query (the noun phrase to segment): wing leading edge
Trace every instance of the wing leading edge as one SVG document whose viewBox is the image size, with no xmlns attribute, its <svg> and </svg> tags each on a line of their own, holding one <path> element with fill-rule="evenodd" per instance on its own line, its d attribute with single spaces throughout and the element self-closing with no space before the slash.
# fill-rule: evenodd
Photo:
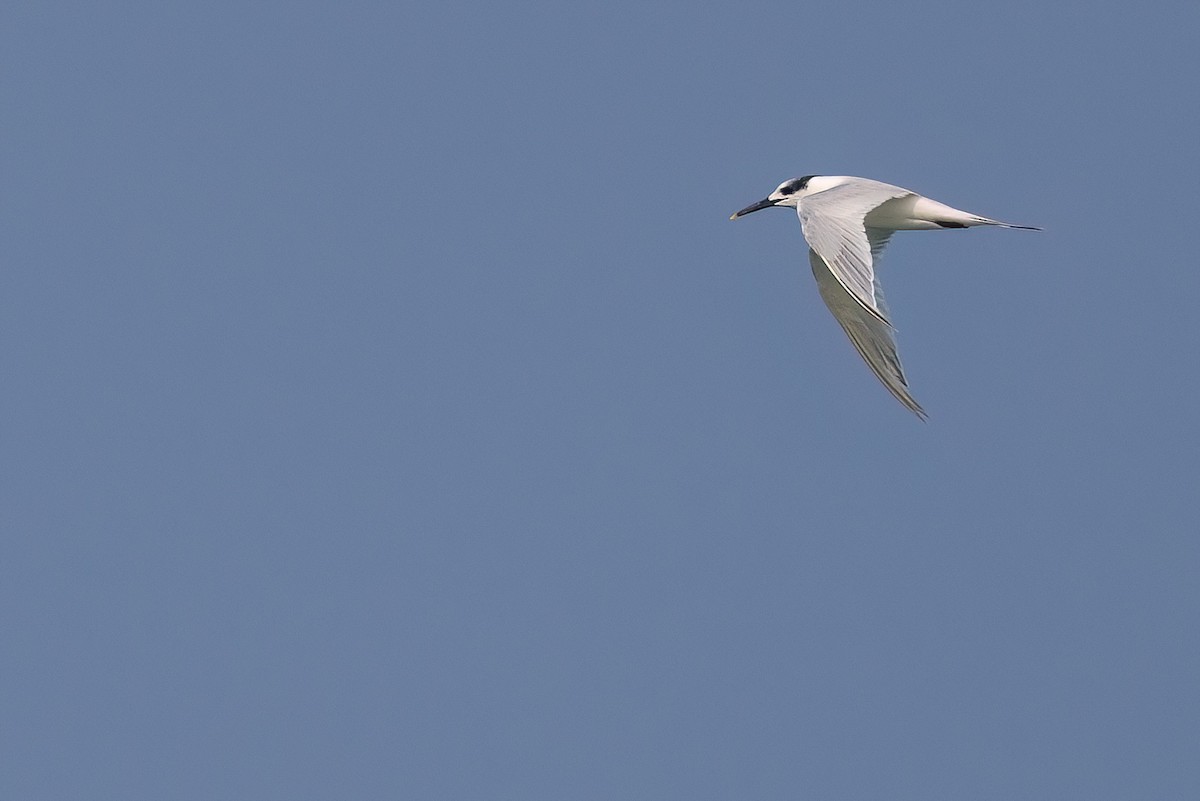
<svg viewBox="0 0 1200 801">
<path fill-rule="evenodd" d="M 868 309 L 849 292 L 834 274 L 826 262 L 814 249 L 809 249 L 809 259 L 821 297 L 860 355 L 880 381 L 897 400 L 924 421 L 927 417 L 926 413 L 909 392 L 907 383 L 898 354 L 892 326 L 876 312 Z M 877 299 L 878 305 L 886 315 L 886 307 L 878 280 L 873 278 L 872 295 Z"/>
</svg>

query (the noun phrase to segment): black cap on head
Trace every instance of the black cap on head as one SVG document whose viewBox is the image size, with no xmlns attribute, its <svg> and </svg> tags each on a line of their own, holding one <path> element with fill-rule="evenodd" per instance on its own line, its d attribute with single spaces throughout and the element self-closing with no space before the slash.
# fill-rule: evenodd
<svg viewBox="0 0 1200 801">
<path fill-rule="evenodd" d="M 793 194 L 805 188 L 811 178 L 816 176 L 809 175 L 794 179 L 783 184 L 778 191 L 786 195 Z"/>
</svg>

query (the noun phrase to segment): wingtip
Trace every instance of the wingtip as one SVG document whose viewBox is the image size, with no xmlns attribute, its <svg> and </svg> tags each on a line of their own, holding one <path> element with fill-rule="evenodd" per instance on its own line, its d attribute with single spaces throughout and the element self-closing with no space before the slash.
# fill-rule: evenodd
<svg viewBox="0 0 1200 801">
<path fill-rule="evenodd" d="M 911 412 L 923 423 L 928 423 L 928 414 L 920 404 L 908 393 L 906 383 L 900 387 L 894 387 L 884 382 L 885 386 L 902 405 Z"/>
</svg>

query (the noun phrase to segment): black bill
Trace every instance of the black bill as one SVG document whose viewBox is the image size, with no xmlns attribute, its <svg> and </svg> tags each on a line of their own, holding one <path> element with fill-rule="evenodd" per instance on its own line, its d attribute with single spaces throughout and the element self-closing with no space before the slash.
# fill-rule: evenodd
<svg viewBox="0 0 1200 801">
<path fill-rule="evenodd" d="M 753 212 L 776 205 L 770 198 L 765 198 L 757 202 L 738 211 L 731 215 L 730 220 L 735 219 Z"/>
</svg>

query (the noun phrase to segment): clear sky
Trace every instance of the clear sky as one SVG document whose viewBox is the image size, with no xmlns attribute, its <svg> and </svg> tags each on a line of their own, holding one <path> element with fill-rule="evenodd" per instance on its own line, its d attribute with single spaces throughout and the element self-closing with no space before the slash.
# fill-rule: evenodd
<svg viewBox="0 0 1200 801">
<path fill-rule="evenodd" d="M 203 3 L 15 3 L 0 30 L 3 265 L 0 269 L 0 747 L 0 797 L 15 799 L 824 799 L 1200 799 L 1200 453 L 1195 190 L 1200 185 L 1198 4 L 977 3 L 244 3 Z M 879 387 L 819 300 L 794 213 L 770 210 L 731 223 L 727 217 L 789 177 L 813 173 L 863 175 L 908 187 L 954 206 L 1046 229 L 899 233 L 882 268 L 911 386 L 931 418 L 922 424 Z"/>
</svg>

